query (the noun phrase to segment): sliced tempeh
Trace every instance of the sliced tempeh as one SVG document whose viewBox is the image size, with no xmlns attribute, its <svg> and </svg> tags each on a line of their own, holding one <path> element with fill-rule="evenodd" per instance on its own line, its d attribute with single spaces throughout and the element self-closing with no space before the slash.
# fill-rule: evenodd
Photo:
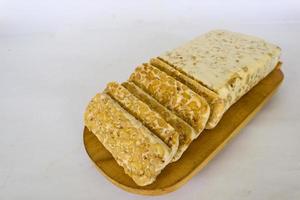
<svg viewBox="0 0 300 200">
<path fill-rule="evenodd" d="M 169 109 L 173 111 L 179 116 L 187 122 L 200 134 L 204 128 L 208 119 L 210 112 L 210 108 L 208 104 L 205 99 L 194 92 L 186 86 L 164 72 L 156 68 L 149 64 L 144 64 L 144 65 L 137 67 L 135 71 L 131 74 L 130 79 L 132 81 L 141 88 L 156 99 L 156 100 Z"/>
<path fill-rule="evenodd" d="M 214 128 L 221 118 L 223 114 L 225 111 L 225 104 L 223 99 L 219 97 L 216 93 L 210 90 L 198 82 L 182 73 L 172 66 L 166 62 L 159 58 L 154 58 L 150 60 L 151 64 L 174 78 L 179 81 L 186 85 L 195 92 L 206 99 L 210 106 L 211 110 L 210 116 L 205 128 L 210 129 Z"/>
<path fill-rule="evenodd" d="M 90 131 L 93 132 L 105 147 L 112 155 L 120 166 L 124 168 L 126 174 L 128 174 L 138 185 L 142 186 L 147 185 L 152 183 L 160 172 L 172 159 L 170 148 L 160 139 L 150 131 L 131 115 L 127 112 L 116 102 L 106 94 L 97 94 L 90 102 L 86 110 L 84 118 L 85 120 L 85 124 Z"/>
<path fill-rule="evenodd" d="M 171 125 L 172 125 L 179 134 L 179 146 L 177 152 L 173 158 L 173 162 L 174 161 L 178 160 L 187 148 L 194 138 L 196 138 L 196 133 L 194 129 L 188 124 L 180 118 L 165 107 L 158 102 L 152 97 L 146 93 L 132 82 L 125 82 L 121 84 L 126 88 L 134 95 L 142 101 L 146 103 L 149 107 L 158 113 Z"/>
<path fill-rule="evenodd" d="M 150 130 L 166 143 L 171 149 L 171 155 L 174 156 L 178 149 L 179 141 L 179 133 L 169 124 L 165 121 L 161 115 L 154 111 L 146 104 L 140 100 L 127 90 L 125 87 L 118 83 L 114 82 L 111 82 L 107 84 L 105 91 L 107 93 L 123 107 L 127 111 L 140 121 Z"/>
</svg>

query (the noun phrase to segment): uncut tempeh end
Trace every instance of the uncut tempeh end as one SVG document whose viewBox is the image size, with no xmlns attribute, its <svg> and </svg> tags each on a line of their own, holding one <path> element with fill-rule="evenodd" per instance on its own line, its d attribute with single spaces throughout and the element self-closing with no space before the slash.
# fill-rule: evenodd
<svg viewBox="0 0 300 200">
<path fill-rule="evenodd" d="M 246 93 L 261 80 L 269 74 L 275 67 L 279 61 L 281 50 L 278 46 L 274 45 L 256 37 L 224 30 L 214 30 L 198 37 L 183 45 L 159 56 L 159 57 L 190 77 L 194 79 L 216 93 L 225 100 L 225 108 L 226 110 L 242 96 Z"/>
<path fill-rule="evenodd" d="M 146 103 L 149 107 L 161 115 L 179 134 L 179 146 L 177 152 L 174 156 L 172 160 L 173 162 L 178 160 L 182 155 L 194 138 L 196 138 L 196 133 L 194 129 L 188 124 L 157 101 L 152 97 L 137 86 L 132 82 L 125 82 L 121 84 L 126 88 L 134 95 L 142 101 Z"/>
<path fill-rule="evenodd" d="M 107 86 L 105 92 L 111 96 L 115 100 L 127 111 L 131 114 L 137 119 L 145 126 L 155 134 L 168 145 L 171 149 L 171 155 L 174 156 L 178 150 L 179 140 L 179 133 L 169 124 L 164 120 L 162 116 L 153 110 L 146 104 L 142 101 L 137 98 L 129 91 L 125 87 L 118 83 L 114 82 L 107 83 Z"/>
<path fill-rule="evenodd" d="M 158 137 L 152 133 L 131 115 L 125 111 L 122 107 L 106 94 L 97 94 L 88 105 L 84 117 L 85 124 L 88 129 L 93 132 L 104 146 L 112 155 L 120 166 L 124 168 L 125 173 L 129 175 L 138 185 L 143 186 L 150 184 L 156 179 L 156 177 L 165 166 L 169 163 L 172 158 L 170 154 L 170 148 L 162 141 Z"/>
<path fill-rule="evenodd" d="M 131 75 L 129 80 L 133 82 L 157 100 L 157 101 L 171 110 L 188 123 L 200 134 L 204 128 L 209 117 L 210 112 L 210 108 L 208 104 L 205 99 L 194 92 L 186 86 L 165 73 L 149 64 L 144 64 L 144 65 L 137 67 L 135 71 Z"/>
<path fill-rule="evenodd" d="M 215 127 L 222 117 L 225 111 L 225 103 L 223 99 L 219 97 L 216 93 L 210 90 L 193 79 L 182 73 L 172 66 L 166 62 L 159 58 L 152 58 L 150 61 L 151 64 L 161 70 L 187 86 L 199 95 L 204 97 L 210 106 L 211 110 L 211 112 L 207 123 L 205 128 L 207 129 L 211 129 Z"/>
</svg>

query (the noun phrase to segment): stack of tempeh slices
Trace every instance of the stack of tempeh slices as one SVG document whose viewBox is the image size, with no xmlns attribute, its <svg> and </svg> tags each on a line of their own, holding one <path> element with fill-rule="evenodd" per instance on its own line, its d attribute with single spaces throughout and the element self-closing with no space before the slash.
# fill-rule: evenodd
<svg viewBox="0 0 300 200">
<path fill-rule="evenodd" d="M 280 48 L 261 39 L 255 37 L 222 30 L 215 30 L 198 37 L 182 46 L 152 59 L 148 62 L 137 67 L 127 82 L 121 83 L 112 82 L 108 84 L 104 92 L 97 94 L 91 101 L 86 110 L 84 118 L 86 127 L 93 132 L 118 163 L 133 180 L 141 187 L 152 183 L 163 168 L 179 159 L 190 144 L 205 129 L 211 129 L 215 127 L 227 109 L 274 69 L 279 61 Z"/>
</svg>

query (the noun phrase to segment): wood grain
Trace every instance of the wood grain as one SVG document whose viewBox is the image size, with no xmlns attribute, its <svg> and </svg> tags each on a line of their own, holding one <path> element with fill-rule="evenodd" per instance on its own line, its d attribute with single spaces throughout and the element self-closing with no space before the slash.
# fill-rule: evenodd
<svg viewBox="0 0 300 200">
<path fill-rule="evenodd" d="M 159 195 L 174 191 L 184 184 L 201 170 L 241 129 L 243 127 L 248 123 L 274 93 L 282 81 L 283 79 L 283 74 L 278 67 L 249 92 L 245 95 L 226 112 L 222 119 L 214 129 L 203 131 L 195 141 L 194 140 L 188 149 L 178 161 L 168 165 L 157 178 L 157 179 L 153 184 L 143 187 L 136 185 L 130 177 L 124 173 L 123 168 L 118 165 L 111 155 L 91 132 L 89 132 L 87 128 L 84 128 L 84 143 L 87 153 L 98 169 L 106 178 L 119 187 L 129 192 L 146 195 Z"/>
</svg>

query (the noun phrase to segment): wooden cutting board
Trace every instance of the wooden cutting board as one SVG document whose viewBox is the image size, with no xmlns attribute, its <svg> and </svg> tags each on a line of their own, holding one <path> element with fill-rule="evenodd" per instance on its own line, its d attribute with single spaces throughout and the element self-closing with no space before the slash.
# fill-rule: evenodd
<svg viewBox="0 0 300 200">
<path fill-rule="evenodd" d="M 229 109 L 225 114 L 220 122 L 214 129 L 203 131 L 197 139 L 192 142 L 188 149 L 178 161 L 168 165 L 157 178 L 155 182 L 150 185 L 141 187 L 141 186 L 136 185 L 130 177 L 124 173 L 123 168 L 118 165 L 111 155 L 91 132 L 85 127 L 83 137 L 86 150 L 89 156 L 94 163 L 97 169 L 110 181 L 117 186 L 129 192 L 147 195 L 159 195 L 171 192 L 177 189 L 185 183 L 195 175 L 232 139 L 254 116 L 270 98 L 283 80 L 283 74 L 279 67 L 278 67 Z"/>
</svg>

